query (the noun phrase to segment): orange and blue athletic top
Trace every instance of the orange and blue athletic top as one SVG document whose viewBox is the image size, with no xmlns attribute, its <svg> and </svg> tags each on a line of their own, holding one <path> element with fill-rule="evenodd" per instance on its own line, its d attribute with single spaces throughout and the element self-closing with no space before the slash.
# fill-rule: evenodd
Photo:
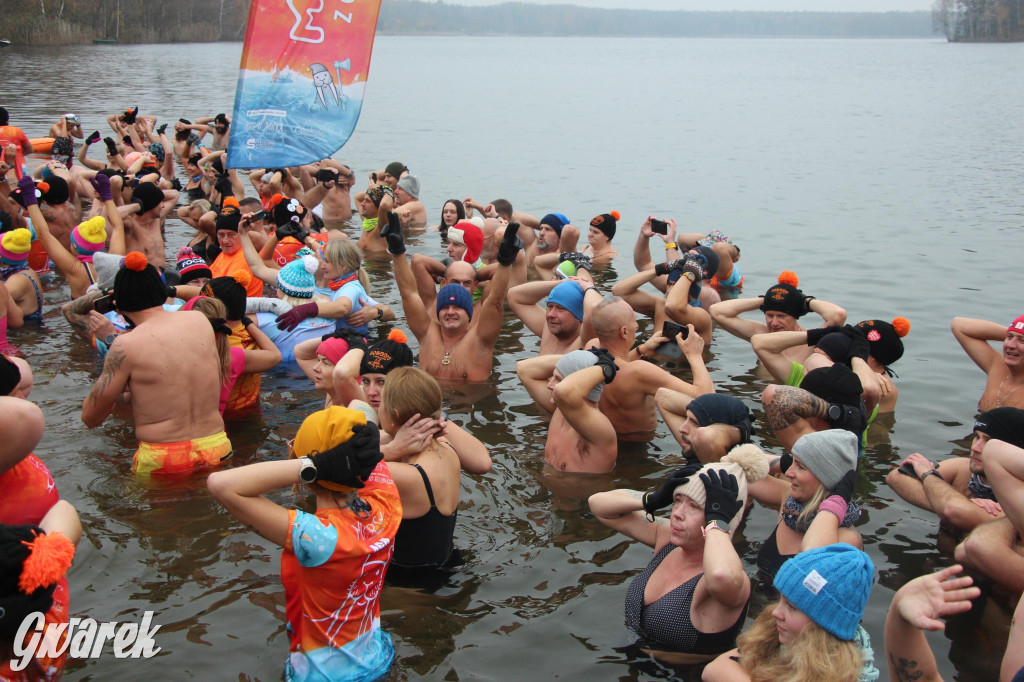
<svg viewBox="0 0 1024 682">
<path fill-rule="evenodd" d="M 393 660 L 394 652 L 390 637 L 381 629 L 379 599 L 393 550 L 393 541 L 402 518 L 402 508 L 397 488 L 383 460 L 377 466 L 359 495 L 369 506 L 369 512 L 358 512 L 348 508 L 319 509 L 315 514 L 294 510 L 289 511 L 289 530 L 282 556 L 282 580 L 286 593 L 286 613 L 290 637 L 290 652 L 284 678 L 290 682 L 357 682 L 375 680 L 386 672 Z"/>
</svg>

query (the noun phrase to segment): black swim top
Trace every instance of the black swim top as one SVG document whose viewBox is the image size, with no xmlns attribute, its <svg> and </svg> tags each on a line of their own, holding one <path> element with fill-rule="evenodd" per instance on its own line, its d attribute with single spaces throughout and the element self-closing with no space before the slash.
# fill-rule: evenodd
<svg viewBox="0 0 1024 682">
<path fill-rule="evenodd" d="M 639 637 L 637 645 L 643 648 L 665 651 L 708 655 L 719 654 L 735 647 L 736 640 L 745 620 L 749 603 L 745 604 L 735 623 L 724 631 L 716 633 L 705 633 L 696 629 L 691 620 L 691 604 L 696 587 L 703 573 L 697 575 L 649 605 L 644 605 L 644 592 L 649 578 L 668 554 L 674 549 L 674 545 L 668 544 L 659 550 L 645 569 L 635 577 L 628 587 L 625 602 L 625 612 L 626 626 Z"/>
<path fill-rule="evenodd" d="M 451 516 L 445 516 L 437 509 L 429 479 L 419 464 L 413 464 L 422 478 L 430 503 L 429 511 L 419 518 L 402 520 L 395 538 L 395 548 L 391 564 L 402 567 L 435 567 L 444 565 L 450 558 L 454 549 L 453 536 L 457 518 L 457 509 Z"/>
<path fill-rule="evenodd" d="M 783 564 L 796 554 L 781 555 L 778 548 L 777 535 L 778 526 L 776 526 L 769 537 L 762 544 L 759 550 L 757 560 L 757 564 L 759 571 L 759 577 L 762 581 L 766 581 L 768 585 L 772 584 L 775 576 Z"/>
</svg>

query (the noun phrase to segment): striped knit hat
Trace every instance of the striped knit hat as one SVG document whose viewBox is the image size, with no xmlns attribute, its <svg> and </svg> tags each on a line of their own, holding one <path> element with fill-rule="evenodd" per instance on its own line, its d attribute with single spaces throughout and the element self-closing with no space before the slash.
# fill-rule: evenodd
<svg viewBox="0 0 1024 682">
<path fill-rule="evenodd" d="M 286 295 L 298 298 L 313 298 L 315 285 L 315 274 L 319 265 L 316 259 L 310 255 L 305 255 L 288 263 L 278 272 L 277 281 L 278 288 Z"/>
<path fill-rule="evenodd" d="M 104 216 L 96 216 L 81 223 L 72 229 L 71 238 L 71 243 L 76 253 L 80 259 L 91 261 L 93 253 L 103 250 L 107 236 L 105 228 L 106 222 Z"/>
<path fill-rule="evenodd" d="M 10 265 L 18 265 L 26 261 L 31 247 L 32 236 L 30 231 L 25 228 L 18 228 L 3 233 L 0 239 L 0 262 Z"/>
</svg>

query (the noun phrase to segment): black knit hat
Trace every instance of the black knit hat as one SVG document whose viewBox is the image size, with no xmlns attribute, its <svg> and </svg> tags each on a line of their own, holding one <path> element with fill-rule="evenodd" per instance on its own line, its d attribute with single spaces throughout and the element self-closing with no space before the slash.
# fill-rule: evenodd
<svg viewBox="0 0 1024 682">
<path fill-rule="evenodd" d="M 151 182 L 141 182 L 133 191 L 131 201 L 140 205 L 140 212 L 144 213 L 159 206 L 164 199 L 164 194 L 157 185 Z"/>
<path fill-rule="evenodd" d="M 66 203 L 70 197 L 69 187 L 65 179 L 55 174 L 52 174 L 41 182 L 39 188 L 43 190 L 43 184 L 48 188 L 43 191 L 42 200 L 51 205 L 56 206 Z"/>
<path fill-rule="evenodd" d="M 764 299 L 760 308 L 763 312 L 776 311 L 798 318 L 806 313 L 803 303 L 804 296 L 801 290 L 797 288 L 798 280 L 795 274 L 789 271 L 785 271 L 779 275 L 779 283 L 771 287 L 764 295 Z"/>
<path fill-rule="evenodd" d="M 231 196 L 224 198 L 220 212 L 216 220 L 215 227 L 216 231 L 225 230 L 238 232 L 239 226 L 241 219 L 241 213 L 238 200 Z"/>
<path fill-rule="evenodd" d="M 57 583 L 37 587 L 27 595 L 21 588 L 20 583 L 24 565 L 32 552 L 29 545 L 37 535 L 46 535 L 41 528 L 31 525 L 23 525 L 17 526 L 0 524 L 0 641 L 13 641 L 26 616 L 34 612 L 46 613 L 52 606 L 52 599 Z"/>
<path fill-rule="evenodd" d="M 369 347 L 364 355 L 360 369 L 360 374 L 387 374 L 391 371 L 400 367 L 411 366 L 413 362 L 413 354 L 406 342 L 407 338 L 401 330 L 394 329 L 390 332 L 387 338 L 376 343 Z"/>
<path fill-rule="evenodd" d="M 278 227 L 282 227 L 290 223 L 298 224 L 304 218 L 307 211 L 306 207 L 298 199 L 279 194 L 275 194 L 270 201 L 274 206 L 272 213 L 274 224 Z"/>
<path fill-rule="evenodd" d="M 897 317 L 891 323 L 881 320 L 868 320 L 858 323 L 857 327 L 862 330 L 869 342 L 870 348 L 870 355 L 878 362 L 885 366 L 891 365 L 900 359 L 904 353 L 904 347 L 900 337 L 906 336 L 910 329 L 910 323 L 906 318 Z"/>
<path fill-rule="evenodd" d="M 704 279 L 710 279 L 716 275 L 720 265 L 720 257 L 711 246 L 699 245 L 695 247 L 696 251 L 704 256 L 707 261 L 706 270 Z"/>
<path fill-rule="evenodd" d="M 114 279 L 114 299 L 118 312 L 133 312 L 161 306 L 168 297 L 167 287 L 156 268 L 148 263 L 146 256 L 140 252 L 135 251 L 127 254 Z"/>
<path fill-rule="evenodd" d="M 245 315 L 247 291 L 245 287 L 235 276 L 223 276 L 211 279 L 202 287 L 201 294 L 219 299 L 226 306 L 229 320 L 239 320 Z M 248 275 L 245 271 L 235 274 Z"/>
<path fill-rule="evenodd" d="M 861 396 L 863 389 L 860 379 L 853 371 L 843 364 L 834 364 L 829 367 L 818 368 L 807 373 L 801 383 L 799 387 L 828 402 L 856 407 L 861 404 Z"/>
<path fill-rule="evenodd" d="M 598 215 L 590 221 L 590 226 L 600 230 L 610 240 L 614 237 L 617 227 L 617 222 L 621 217 L 618 211 L 613 211 L 609 213 Z"/>
<path fill-rule="evenodd" d="M 21 373 L 19 367 L 4 355 L 0 354 L 0 396 L 9 396 L 21 381 Z"/>
<path fill-rule="evenodd" d="M 1024 410 L 1010 407 L 998 407 L 983 413 L 979 415 L 974 425 L 974 431 L 985 433 L 993 439 L 1001 440 L 1019 448 L 1024 448 Z"/>
</svg>

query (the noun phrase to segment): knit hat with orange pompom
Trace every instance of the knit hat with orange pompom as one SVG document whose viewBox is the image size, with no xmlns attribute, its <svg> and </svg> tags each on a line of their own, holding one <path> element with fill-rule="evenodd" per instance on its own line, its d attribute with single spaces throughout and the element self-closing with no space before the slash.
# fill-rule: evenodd
<svg viewBox="0 0 1024 682">
<path fill-rule="evenodd" d="M 46 613 L 52 605 L 55 588 L 70 568 L 75 551 L 73 543 L 59 531 L 47 533 L 35 525 L 0 525 L 0 613 L 0 639 L 13 641 L 24 619 L 33 612 Z"/>
<path fill-rule="evenodd" d="M 71 230 L 71 244 L 78 257 L 83 260 L 91 261 L 94 253 L 103 249 L 107 236 L 105 228 L 106 222 L 103 216 L 96 216 L 81 223 Z"/>
<path fill-rule="evenodd" d="M 246 288 L 251 281 L 251 276 L 249 272 L 242 270 L 233 272 L 230 276 L 217 277 L 208 281 L 202 288 L 200 294 L 220 299 L 227 309 L 229 320 L 236 321 L 241 319 L 245 314 L 247 292 Z"/>
<path fill-rule="evenodd" d="M 376 343 L 369 347 L 364 356 L 360 369 L 360 374 L 387 374 L 391 371 L 400 367 L 411 366 L 413 362 L 413 354 L 407 343 L 407 337 L 401 330 L 395 329 L 389 333 L 387 338 Z"/>
<path fill-rule="evenodd" d="M 8 265 L 19 265 L 25 262 L 31 249 L 32 235 L 29 229 L 23 228 L 17 228 L 3 233 L 0 237 L 0 263 Z"/>
<path fill-rule="evenodd" d="M 622 217 L 618 211 L 611 211 L 610 213 L 602 214 L 597 216 L 590 221 L 590 226 L 598 229 L 607 236 L 610 241 L 615 235 L 617 225 L 617 221 Z"/>
<path fill-rule="evenodd" d="M 117 309 L 121 312 L 134 312 L 163 305 L 168 296 L 168 289 L 155 267 L 149 264 L 145 254 L 134 251 L 126 254 L 122 266 L 115 276 L 114 285 L 114 299 Z"/>
<path fill-rule="evenodd" d="M 870 345 L 870 354 L 876 361 L 885 366 L 889 366 L 901 358 L 904 352 L 904 348 L 901 338 L 907 335 L 910 330 L 910 323 L 906 318 L 896 317 L 891 323 L 880 320 L 869 320 L 863 321 L 856 325 L 859 329 L 863 331 Z"/>
<path fill-rule="evenodd" d="M 764 300 L 760 308 L 763 312 L 776 311 L 798 318 L 806 313 L 805 297 L 801 290 L 797 288 L 799 281 L 797 275 L 791 271 L 784 271 L 779 275 L 778 283 L 769 289 L 763 296 Z"/>
<path fill-rule="evenodd" d="M 220 212 L 216 220 L 216 231 L 225 230 L 238 232 L 241 216 L 240 205 L 237 199 L 231 196 L 224 198 Z"/>
</svg>

